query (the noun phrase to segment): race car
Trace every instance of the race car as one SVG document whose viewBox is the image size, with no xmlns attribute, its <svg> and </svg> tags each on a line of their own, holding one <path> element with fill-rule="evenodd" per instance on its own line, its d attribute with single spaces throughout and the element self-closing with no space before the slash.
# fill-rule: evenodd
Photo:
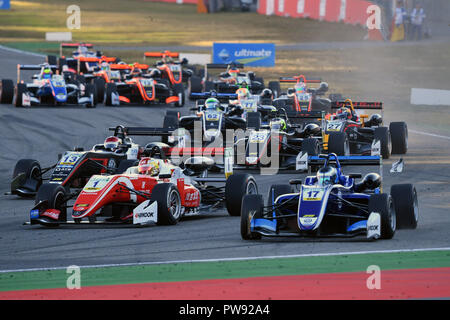
<svg viewBox="0 0 450 320">
<path fill-rule="evenodd" d="M 174 95 L 178 96 L 178 106 L 182 107 L 185 102 L 185 92 L 184 88 L 183 83 L 187 83 L 189 78 L 193 75 L 193 70 L 186 68 L 188 60 L 184 58 L 183 60 L 176 61 L 172 58 L 179 58 L 179 52 L 171 52 L 167 50 L 161 52 L 145 52 L 144 55 L 145 58 L 161 58 L 161 60 L 157 61 L 155 65 L 156 69 L 159 73 L 158 77 L 167 80 L 171 87 L 174 92 Z"/>
<path fill-rule="evenodd" d="M 105 102 L 105 106 L 113 106 L 123 104 L 131 104 L 133 103 L 142 104 L 161 103 L 172 104 L 181 108 L 180 93 L 173 89 L 168 80 L 161 78 L 161 74 L 159 70 L 155 69 L 151 69 L 149 65 L 144 64 L 135 63 L 131 65 L 115 65 L 114 69 L 129 70 L 125 76 L 125 80 L 106 83 Z M 177 87 L 177 90 L 182 88 Z"/>
<path fill-rule="evenodd" d="M 355 156 L 339 157 L 335 154 L 329 154 L 309 157 L 305 167 L 320 167 L 315 176 L 307 176 L 305 180 L 297 179 L 290 180 L 288 184 L 279 184 L 271 186 L 268 194 L 267 205 L 264 205 L 263 196 L 254 194 L 245 196 L 242 204 L 240 229 L 242 240 L 257 240 L 264 236 L 327 237 L 347 238 L 361 236 L 367 239 L 392 239 L 397 229 L 404 228 L 416 229 L 418 223 L 419 215 L 417 191 L 412 184 L 391 185 L 390 194 L 383 193 L 381 169 L 381 156 Z M 368 173 L 361 181 L 357 182 L 362 174 L 354 174 L 344 175 L 342 165 L 375 165 L 380 167 L 380 173 Z M 299 186 L 298 192 L 292 189 L 292 185 Z"/>
<path fill-rule="evenodd" d="M 278 108 L 285 108 L 289 115 L 291 114 L 295 115 L 296 112 L 315 111 L 320 111 L 331 112 L 331 100 L 320 96 L 324 95 L 328 90 L 328 85 L 326 82 L 322 82 L 321 79 L 307 78 L 303 75 L 290 77 L 280 77 L 280 83 L 295 83 L 294 88 L 289 88 L 285 94 L 281 94 L 273 101 L 273 105 Z M 307 84 L 320 84 L 319 88 L 315 88 L 307 87 Z M 281 90 L 280 88 L 275 90 Z"/>
<path fill-rule="evenodd" d="M 93 224 L 102 223 L 136 224 L 140 225 L 154 223 L 161 225 L 174 225 L 184 216 L 198 215 L 202 211 L 215 208 L 221 205 L 225 205 L 229 214 L 233 216 L 239 216 L 243 195 L 257 193 L 257 185 L 253 177 L 247 174 L 235 175 L 225 178 L 216 178 L 202 177 L 202 173 L 206 171 L 213 161 L 203 157 L 194 157 L 185 161 L 182 168 L 174 165 L 158 151 L 158 146 L 154 144 L 153 152 L 142 158 L 137 166 L 130 167 L 123 174 L 107 175 L 93 175 L 85 186 L 73 204 L 72 220 L 67 220 L 67 201 L 69 197 L 63 187 L 58 185 L 50 185 L 45 195 L 37 198 L 35 207 L 31 210 L 29 224 L 40 224 L 46 226 L 57 226 L 63 223 L 80 223 L 85 222 Z M 211 186 L 207 183 L 221 184 L 221 186 Z"/>
<path fill-rule="evenodd" d="M 343 101 L 336 101 L 332 102 L 332 108 L 337 109 L 336 113 L 326 115 L 326 120 L 323 128 L 323 147 L 326 152 L 341 155 L 357 154 L 360 155 L 370 155 L 381 154 L 385 160 L 393 154 L 406 154 L 408 147 L 408 131 L 406 122 L 391 122 L 388 128 L 383 126 L 383 119 L 382 115 L 375 113 L 370 116 L 366 114 L 358 115 L 355 109 L 382 110 L 383 107 L 381 102 L 354 102 L 350 99 Z"/>
<path fill-rule="evenodd" d="M 81 105 L 91 108 L 95 107 L 97 103 L 97 98 L 96 87 L 91 84 L 85 84 L 75 79 L 69 79 L 62 75 L 58 74 L 56 66 L 45 63 L 40 65 L 17 65 L 18 74 L 17 77 L 18 81 L 15 90 L 15 96 L 11 91 L 11 84 L 12 80 L 6 80 L 2 81 L 3 85 L 1 96 L 2 100 L 6 103 L 14 103 L 16 107 L 28 107 L 34 105 L 64 105 L 68 104 Z M 33 83 L 23 83 L 20 76 L 21 70 L 40 70 L 39 74 L 36 74 L 32 77 Z M 5 81 L 7 86 L 4 85 Z"/>
<path fill-rule="evenodd" d="M 143 151 L 143 148 L 133 142 L 122 126 L 118 126 L 114 129 L 114 134 L 106 138 L 103 144 L 97 144 L 93 146 L 91 150 L 85 151 L 83 148 L 77 147 L 60 155 L 57 163 L 51 166 L 42 168 L 38 160 L 30 159 L 20 159 L 16 164 L 13 173 L 13 178 L 11 182 L 11 190 L 8 194 L 17 195 L 23 197 L 31 197 L 37 195 L 41 192 L 41 188 L 48 188 L 48 185 L 59 185 L 67 190 L 72 189 L 82 188 L 87 181 L 92 175 L 104 172 L 122 172 L 128 167 L 134 164 L 136 160 L 140 158 Z"/>
<path fill-rule="evenodd" d="M 244 72 L 240 71 L 245 67 L 241 64 L 231 63 L 233 64 L 206 64 L 202 75 L 193 75 L 189 80 L 188 90 L 189 94 L 193 93 L 206 92 L 213 90 L 219 93 L 235 93 L 240 88 L 244 86 L 248 87 L 248 88 L 252 94 L 260 94 L 265 87 L 263 78 L 259 77 L 256 77 L 254 72 Z M 215 77 L 207 72 L 211 69 L 226 69 L 225 72 L 220 73 L 218 77 Z"/>
</svg>

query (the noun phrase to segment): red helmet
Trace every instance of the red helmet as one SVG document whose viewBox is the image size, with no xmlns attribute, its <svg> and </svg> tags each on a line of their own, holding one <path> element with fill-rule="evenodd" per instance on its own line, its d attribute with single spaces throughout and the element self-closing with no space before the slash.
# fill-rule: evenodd
<svg viewBox="0 0 450 320">
<path fill-rule="evenodd" d="M 118 137 L 114 136 L 110 136 L 105 139 L 104 144 L 105 149 L 109 149 L 113 151 L 114 151 L 118 148 L 121 141 Z"/>
<path fill-rule="evenodd" d="M 346 107 L 341 107 L 343 108 L 338 109 L 336 113 L 336 116 L 337 114 L 338 118 L 343 119 L 345 118 L 350 119 L 352 118 L 352 113 L 350 109 Z"/>
<path fill-rule="evenodd" d="M 138 167 L 138 172 L 141 174 L 150 174 L 148 175 L 154 176 L 159 175 L 160 169 L 159 161 L 155 159 L 153 159 L 149 157 L 145 157 L 140 160 Z"/>
</svg>

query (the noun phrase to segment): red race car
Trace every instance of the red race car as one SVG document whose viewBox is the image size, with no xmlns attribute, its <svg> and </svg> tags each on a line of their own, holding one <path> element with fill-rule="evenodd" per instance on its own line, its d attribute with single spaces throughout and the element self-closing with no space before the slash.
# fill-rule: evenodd
<svg viewBox="0 0 450 320">
<path fill-rule="evenodd" d="M 205 177 L 205 173 L 214 163 L 212 159 L 203 157 L 193 157 L 186 160 L 183 165 L 184 169 L 174 165 L 163 156 L 161 150 L 156 143 L 148 157 L 142 158 L 137 166 L 128 168 L 123 174 L 109 175 L 98 175 L 92 176 L 79 195 L 73 205 L 72 220 L 68 222 L 67 215 L 67 195 L 64 188 L 55 185 L 55 190 L 49 193 L 47 198 L 41 198 L 30 213 L 30 224 L 40 224 L 46 226 L 56 226 L 66 223 L 126 223 L 141 224 L 156 223 L 162 225 L 174 225 L 184 216 L 197 215 L 202 210 L 217 208 L 220 204 L 225 205 L 229 214 L 233 216 L 240 216 L 242 200 L 245 194 L 256 194 L 258 189 L 254 178 L 247 174 L 236 174 L 226 178 L 213 178 Z M 209 186 L 208 183 L 215 183 L 221 186 Z"/>
</svg>

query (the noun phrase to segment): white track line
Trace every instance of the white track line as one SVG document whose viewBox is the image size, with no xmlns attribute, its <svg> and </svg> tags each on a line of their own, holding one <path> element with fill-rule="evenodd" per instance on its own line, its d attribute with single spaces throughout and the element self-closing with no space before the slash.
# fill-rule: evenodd
<svg viewBox="0 0 450 320">
<path fill-rule="evenodd" d="M 450 137 L 448 136 L 439 135 L 425 132 L 420 131 L 412 130 L 409 129 L 408 131 L 412 133 L 423 135 L 430 136 L 438 138 L 447 139 L 445 140 L 450 140 Z"/>
<path fill-rule="evenodd" d="M 412 249 L 386 250 L 362 251 L 351 252 L 329 253 L 307 254 L 291 255 L 271 256 L 251 257 L 227 258 L 209 259 L 187 260 L 162 261 L 158 262 L 125 263 L 119 264 L 105 264 L 99 265 L 79 266 L 77 267 L 85 269 L 88 268 L 98 268 L 121 267 L 155 265 L 190 263 L 217 262 L 234 261 L 263 260 L 271 259 L 290 258 L 318 257 L 337 256 L 371 254 L 397 253 L 414 252 L 437 251 L 450 251 L 450 247 L 444 247 L 442 248 L 434 248 Z M 45 271 L 58 270 L 64 270 L 68 267 L 50 267 L 46 268 L 15 269 L 9 270 L 0 270 L 0 273 L 17 272 Z"/>
<path fill-rule="evenodd" d="M 21 50 L 8 47 L 6 47 L 2 45 L 0 45 L 0 49 L 3 50 L 10 51 L 16 53 L 28 55 L 30 55 L 38 57 L 46 57 L 46 55 L 30 52 Z"/>
</svg>

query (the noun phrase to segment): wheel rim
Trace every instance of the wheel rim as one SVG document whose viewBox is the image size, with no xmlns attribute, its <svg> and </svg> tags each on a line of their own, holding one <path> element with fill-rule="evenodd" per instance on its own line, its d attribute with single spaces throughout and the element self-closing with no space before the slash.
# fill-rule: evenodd
<svg viewBox="0 0 450 320">
<path fill-rule="evenodd" d="M 180 217 L 181 211 L 181 201 L 178 192 L 175 190 L 173 190 L 169 193 L 168 198 L 168 208 L 170 213 L 174 219 L 178 219 Z"/>
<path fill-rule="evenodd" d="M 255 183 L 253 182 L 255 181 L 249 181 L 247 185 L 246 192 L 246 194 L 257 194 L 257 187 Z"/>
<path fill-rule="evenodd" d="M 416 222 L 418 221 L 419 217 L 419 213 L 418 202 L 417 193 L 415 189 L 414 190 L 414 217 Z"/>
<path fill-rule="evenodd" d="M 61 210 L 64 203 L 64 193 L 63 191 L 59 191 L 55 196 L 54 203 L 54 209 Z"/>
<path fill-rule="evenodd" d="M 30 178 L 32 178 L 36 180 L 40 180 L 41 177 L 40 172 L 40 168 L 38 166 L 34 166 L 31 170 L 30 174 Z"/>
</svg>

